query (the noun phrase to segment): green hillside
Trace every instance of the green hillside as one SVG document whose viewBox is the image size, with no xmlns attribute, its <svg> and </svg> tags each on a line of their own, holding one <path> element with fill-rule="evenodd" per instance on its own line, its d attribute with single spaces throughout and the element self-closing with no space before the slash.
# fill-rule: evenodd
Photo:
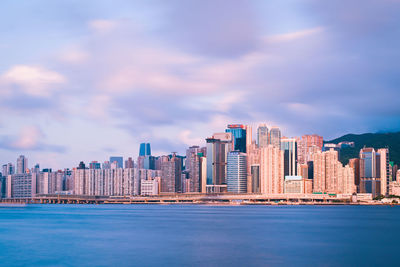
<svg viewBox="0 0 400 267">
<path fill-rule="evenodd" d="M 354 148 L 343 148 L 340 153 L 341 162 L 344 164 L 347 164 L 349 159 L 352 158 L 358 157 L 360 149 L 364 147 L 372 147 L 376 149 L 388 147 L 389 149 L 389 153 L 390 161 L 394 161 L 395 165 L 400 163 L 400 132 L 396 132 L 394 133 L 379 133 L 353 134 L 348 134 L 338 138 L 330 141 L 326 141 L 325 143 L 334 143 L 336 144 L 343 141 L 352 141 L 356 144 Z"/>
</svg>

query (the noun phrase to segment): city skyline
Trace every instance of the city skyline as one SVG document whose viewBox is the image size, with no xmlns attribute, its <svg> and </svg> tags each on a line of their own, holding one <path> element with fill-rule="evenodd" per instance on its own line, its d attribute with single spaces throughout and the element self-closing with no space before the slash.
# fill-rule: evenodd
<svg viewBox="0 0 400 267">
<path fill-rule="evenodd" d="M 26 155 L 30 161 L 55 168 L 74 166 L 80 161 L 103 160 L 113 155 L 136 156 L 138 144 L 151 141 L 155 154 L 166 154 L 176 150 L 181 154 L 191 145 L 202 144 L 209 132 L 217 132 L 228 123 L 246 122 L 253 127 L 258 124 L 279 125 L 282 132 L 287 136 L 318 133 L 328 140 L 345 134 L 386 131 L 398 131 L 400 127 L 398 97 L 399 41 L 398 29 L 400 7 L 397 1 L 369 1 L 360 5 L 357 1 L 323 4 L 318 1 L 303 3 L 296 1 L 234 1 L 172 1 L 167 3 L 160 1 L 135 2 L 121 0 L 116 2 L 104 1 L 86 1 L 82 3 L 67 1 L 20 2 L 4 0 L 0 20 L 3 28 L 0 46 L 0 161 L 5 163 L 21 154 Z"/>
</svg>

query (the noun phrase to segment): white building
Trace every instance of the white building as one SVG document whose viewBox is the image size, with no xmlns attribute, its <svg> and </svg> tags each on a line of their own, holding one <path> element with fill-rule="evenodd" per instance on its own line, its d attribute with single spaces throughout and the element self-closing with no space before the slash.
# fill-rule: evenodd
<svg viewBox="0 0 400 267">
<path fill-rule="evenodd" d="M 147 180 L 142 179 L 141 182 L 141 195 L 143 196 L 158 195 L 159 193 L 159 179 Z"/>
</svg>

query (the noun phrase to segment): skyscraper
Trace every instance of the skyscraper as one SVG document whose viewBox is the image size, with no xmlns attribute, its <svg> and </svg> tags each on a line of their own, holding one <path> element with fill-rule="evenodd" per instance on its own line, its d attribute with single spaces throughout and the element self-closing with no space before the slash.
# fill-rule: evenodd
<svg viewBox="0 0 400 267">
<path fill-rule="evenodd" d="M 24 155 L 20 155 L 18 159 L 17 160 L 17 174 L 21 174 L 26 173 L 26 171 L 28 168 L 28 160 Z"/>
<path fill-rule="evenodd" d="M 201 157 L 203 153 L 201 152 L 205 149 L 202 149 L 198 146 L 193 146 L 186 150 L 186 170 L 188 174 L 189 182 L 189 191 L 186 192 L 200 192 L 201 188 L 200 187 L 201 182 L 200 171 Z"/>
<path fill-rule="evenodd" d="M 2 166 L 2 175 L 6 177 L 6 176 L 11 175 L 15 173 L 15 168 L 13 164 L 11 163 L 9 163 Z"/>
<path fill-rule="evenodd" d="M 231 151 L 232 147 L 232 133 L 216 133 L 210 138 L 206 138 L 207 148 L 207 185 L 219 185 L 226 184 L 226 166 L 227 154 Z"/>
<path fill-rule="evenodd" d="M 261 193 L 266 194 L 276 194 L 283 193 L 284 173 L 283 150 L 282 152 L 279 148 L 272 145 L 267 145 L 269 146 L 261 148 L 260 163 L 260 173 L 261 189 Z"/>
<path fill-rule="evenodd" d="M 301 139 L 298 142 L 298 160 L 299 164 L 307 164 L 308 161 L 312 161 L 312 154 L 322 150 L 323 144 L 323 137 L 315 134 L 311 135 L 303 135 Z"/>
<path fill-rule="evenodd" d="M 282 138 L 281 141 L 281 150 L 284 151 L 284 176 L 297 176 L 297 144 L 296 139 L 292 138 Z"/>
<path fill-rule="evenodd" d="M 387 195 L 389 191 L 390 175 L 390 169 L 391 167 L 389 163 L 389 149 L 387 148 L 381 148 L 383 149 L 378 149 L 378 153 L 380 156 L 379 166 L 380 170 L 379 177 L 380 175 L 381 189 L 381 194 L 385 196 Z"/>
<path fill-rule="evenodd" d="M 181 192 L 181 168 L 182 164 L 181 162 L 181 158 L 177 157 L 175 153 L 174 152 L 172 156 L 170 159 L 166 157 L 166 161 L 163 161 L 161 167 L 161 192 L 170 193 L 176 193 Z"/>
<path fill-rule="evenodd" d="M 267 124 L 260 124 L 257 130 L 257 143 L 258 147 L 266 147 L 269 143 L 269 136 L 268 129 L 266 125 Z"/>
<path fill-rule="evenodd" d="M 125 168 L 134 168 L 134 163 L 131 157 L 129 157 L 128 160 L 125 161 Z"/>
<path fill-rule="evenodd" d="M 139 156 L 150 156 L 151 154 L 151 150 L 150 143 L 141 143 L 140 146 L 139 152 Z"/>
<path fill-rule="evenodd" d="M 257 144 L 254 142 L 249 146 L 247 148 L 247 185 L 248 193 L 259 193 L 260 191 L 260 175 L 259 177 L 260 170 L 259 172 L 260 166 L 260 149 Z"/>
<path fill-rule="evenodd" d="M 96 161 L 93 161 L 89 163 L 89 169 L 99 169 L 101 168 L 101 164 L 100 163 Z"/>
<path fill-rule="evenodd" d="M 279 128 L 275 126 L 272 126 L 269 133 L 269 143 L 275 147 L 280 149 L 281 145 L 281 132 Z"/>
<path fill-rule="evenodd" d="M 118 168 L 123 168 L 123 157 L 117 156 L 112 156 L 114 157 L 110 157 L 110 164 L 112 164 L 116 162 L 117 165 L 115 166 Z"/>
<path fill-rule="evenodd" d="M 227 191 L 235 193 L 247 193 L 247 165 L 246 154 L 238 151 L 232 151 L 228 153 L 227 160 Z"/>
<path fill-rule="evenodd" d="M 246 135 L 246 126 L 245 126 L 241 124 L 231 124 L 226 127 L 229 128 L 224 131 L 227 133 L 231 133 L 232 135 L 233 149 L 241 152 L 246 153 L 247 138 Z"/>
</svg>

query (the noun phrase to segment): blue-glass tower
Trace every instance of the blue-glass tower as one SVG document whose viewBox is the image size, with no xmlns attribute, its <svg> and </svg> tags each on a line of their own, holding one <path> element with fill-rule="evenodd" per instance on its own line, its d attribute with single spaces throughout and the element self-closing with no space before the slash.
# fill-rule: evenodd
<svg viewBox="0 0 400 267">
<path fill-rule="evenodd" d="M 244 125 L 240 124 L 231 124 L 226 127 L 229 128 L 225 130 L 225 132 L 233 134 L 232 135 L 234 149 L 235 151 L 239 151 L 245 153 L 246 153 L 246 129 Z"/>
<path fill-rule="evenodd" d="M 141 143 L 140 145 L 139 156 L 150 156 L 151 154 L 151 150 L 150 143 Z"/>
</svg>

